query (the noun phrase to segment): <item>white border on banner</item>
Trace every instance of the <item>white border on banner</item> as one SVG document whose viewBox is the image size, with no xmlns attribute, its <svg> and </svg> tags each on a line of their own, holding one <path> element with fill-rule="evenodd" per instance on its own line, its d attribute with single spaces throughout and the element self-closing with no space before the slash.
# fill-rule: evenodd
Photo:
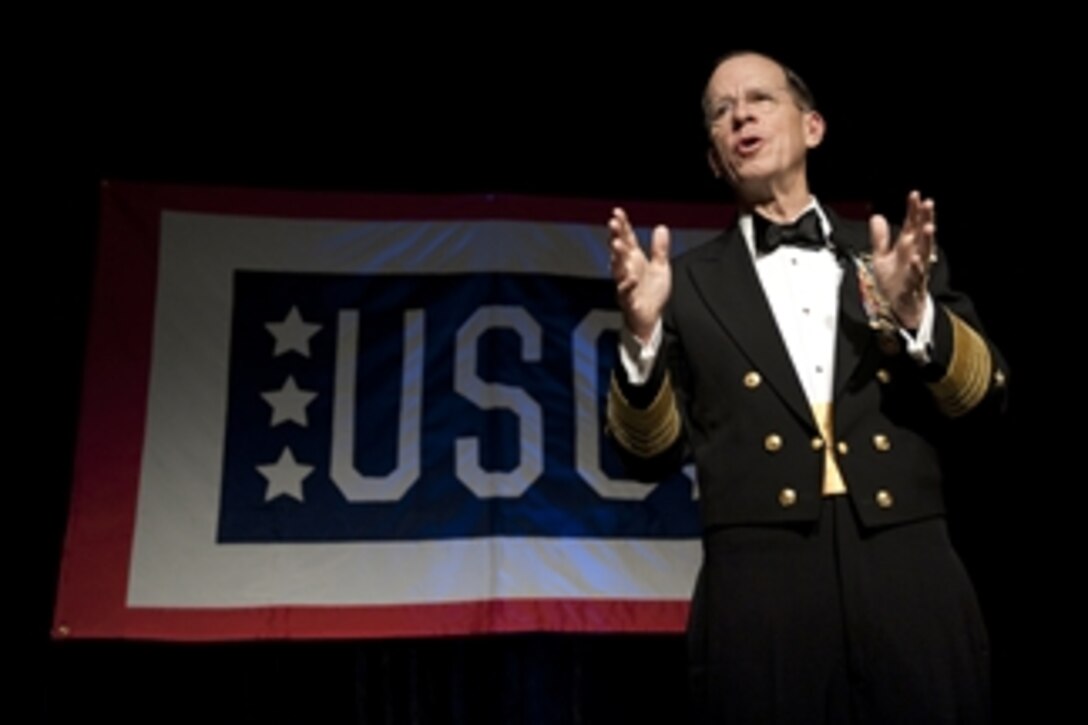
<svg viewBox="0 0 1088 725">
<path fill-rule="evenodd" d="M 150 386 L 127 600 L 134 607 L 247 607 L 265 605 L 375 605 L 535 598 L 689 600 L 700 557 L 699 540 L 494 537 L 436 541 L 293 544 L 216 544 L 216 535 L 225 432 L 233 275 L 236 270 L 326 273 L 443 274 L 473 272 L 528 272 L 600 279 L 608 276 L 608 249 L 604 225 L 491 220 L 381 221 L 304 220 L 173 212 L 163 212 Z M 709 240 L 718 230 L 673 229 L 673 254 Z"/>
</svg>

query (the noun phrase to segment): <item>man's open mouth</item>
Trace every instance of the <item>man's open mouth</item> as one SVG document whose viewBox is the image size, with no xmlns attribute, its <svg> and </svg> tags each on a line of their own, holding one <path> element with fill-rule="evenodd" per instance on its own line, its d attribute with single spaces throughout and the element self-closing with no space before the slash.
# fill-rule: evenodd
<svg viewBox="0 0 1088 725">
<path fill-rule="evenodd" d="M 752 155 L 757 152 L 763 143 L 763 139 L 758 136 L 750 136 L 742 138 L 735 143 L 735 150 L 738 155 L 742 157 L 747 157 Z"/>
</svg>

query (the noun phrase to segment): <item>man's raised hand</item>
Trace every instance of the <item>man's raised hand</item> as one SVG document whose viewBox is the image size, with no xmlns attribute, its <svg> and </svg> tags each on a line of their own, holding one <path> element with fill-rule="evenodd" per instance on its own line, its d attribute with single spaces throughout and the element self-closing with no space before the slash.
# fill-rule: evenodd
<svg viewBox="0 0 1088 725">
<path fill-rule="evenodd" d="M 870 219 L 870 230 L 873 258 L 873 270 L 878 285 L 892 306 L 892 310 L 903 327 L 914 330 L 920 325 L 925 306 L 930 267 L 936 259 L 935 228 L 935 206 L 932 199 L 923 199 L 917 190 L 908 194 L 906 214 L 902 228 L 894 244 L 891 243 L 888 223 L 883 216 L 875 215 Z"/>
<path fill-rule="evenodd" d="M 671 290 L 671 270 L 669 260 L 670 235 L 667 227 L 660 225 L 653 229 L 649 258 L 643 251 L 625 212 L 622 208 L 615 208 L 608 225 L 610 234 L 611 271 L 617 286 L 617 299 L 629 331 L 644 342 L 648 342 L 660 319 Z"/>
</svg>

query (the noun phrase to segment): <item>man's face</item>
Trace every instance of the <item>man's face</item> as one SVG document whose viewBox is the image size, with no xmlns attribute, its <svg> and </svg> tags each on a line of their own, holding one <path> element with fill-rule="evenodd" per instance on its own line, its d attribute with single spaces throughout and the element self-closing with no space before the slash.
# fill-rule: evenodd
<svg viewBox="0 0 1088 725">
<path fill-rule="evenodd" d="M 715 70 L 708 83 L 704 99 L 711 144 L 710 163 L 717 174 L 726 176 L 742 196 L 750 198 L 790 188 L 796 180 L 804 181 L 806 152 L 820 143 L 824 132 L 824 122 L 818 113 L 801 109 L 791 92 L 783 68 L 770 58 L 753 54 L 733 57 L 721 63 Z"/>
</svg>

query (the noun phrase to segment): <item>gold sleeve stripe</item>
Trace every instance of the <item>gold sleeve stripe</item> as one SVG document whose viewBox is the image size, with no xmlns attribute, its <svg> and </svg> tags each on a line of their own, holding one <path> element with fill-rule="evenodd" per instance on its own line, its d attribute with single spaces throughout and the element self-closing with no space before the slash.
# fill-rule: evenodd
<svg viewBox="0 0 1088 725">
<path fill-rule="evenodd" d="M 607 416 L 610 430 L 613 436 L 622 447 L 640 457 L 648 458 L 666 451 L 680 436 L 680 422 L 674 392 L 667 374 L 655 399 L 644 409 L 635 408 L 626 399 L 613 375 L 608 398 Z"/>
<path fill-rule="evenodd" d="M 939 407 L 947 416 L 956 417 L 967 413 L 980 403 L 986 395 L 991 377 L 992 361 L 990 351 L 980 335 L 958 317 L 947 310 L 952 325 L 953 350 L 946 373 L 942 379 L 929 385 Z"/>
</svg>

